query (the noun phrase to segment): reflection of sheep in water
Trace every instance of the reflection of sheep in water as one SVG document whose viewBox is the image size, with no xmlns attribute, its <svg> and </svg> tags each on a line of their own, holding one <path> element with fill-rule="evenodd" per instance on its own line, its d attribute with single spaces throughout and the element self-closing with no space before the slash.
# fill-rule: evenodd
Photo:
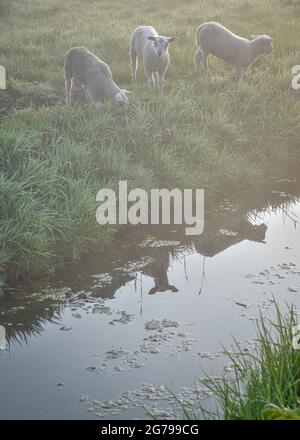
<svg viewBox="0 0 300 440">
<path fill-rule="evenodd" d="M 77 47 L 69 50 L 65 60 L 65 82 L 66 104 L 70 105 L 72 100 L 71 96 L 73 81 L 74 79 L 84 87 L 86 99 L 99 111 L 105 101 L 111 102 L 116 109 L 121 111 L 125 108 L 128 101 L 127 95 L 128 91 L 122 89 L 114 82 L 111 71 L 108 65 L 87 49 Z"/>
<path fill-rule="evenodd" d="M 195 244 L 195 249 L 201 254 L 205 256 L 212 257 L 224 251 L 228 248 L 241 242 L 247 240 L 259 243 L 265 243 L 266 233 L 268 228 L 266 224 L 254 225 L 245 219 L 239 223 L 231 225 L 229 222 L 228 227 L 228 231 L 225 230 L 226 225 L 222 224 L 223 230 L 216 230 L 215 228 L 207 229 L 206 234 L 200 237 L 198 241 Z"/>
<path fill-rule="evenodd" d="M 148 294 L 151 295 L 158 293 L 169 292 L 177 293 L 178 289 L 174 286 L 169 283 L 168 275 L 168 271 L 170 264 L 170 252 L 167 248 L 163 251 L 161 247 L 159 252 L 155 257 L 155 261 L 147 266 L 143 271 L 144 274 L 154 279 L 155 286 L 149 290 Z"/>
<path fill-rule="evenodd" d="M 196 33 L 197 38 L 196 41 L 199 47 L 195 55 L 195 63 L 197 74 L 202 75 L 208 72 L 207 57 L 211 54 L 225 61 L 233 66 L 235 80 L 240 79 L 245 69 L 249 66 L 256 60 L 259 55 L 272 53 L 273 47 L 273 40 L 270 36 L 266 35 L 251 36 L 250 40 L 239 36 L 233 33 L 217 22 L 208 22 L 199 26 Z"/>
<path fill-rule="evenodd" d="M 151 295 L 155 294 L 160 292 L 160 293 L 169 291 L 173 293 L 179 292 L 178 291 L 178 289 L 174 286 L 169 284 L 168 281 L 164 283 L 163 281 L 162 283 L 162 279 L 156 278 L 155 280 L 154 278 L 155 286 L 149 290 L 148 294 Z"/>
</svg>

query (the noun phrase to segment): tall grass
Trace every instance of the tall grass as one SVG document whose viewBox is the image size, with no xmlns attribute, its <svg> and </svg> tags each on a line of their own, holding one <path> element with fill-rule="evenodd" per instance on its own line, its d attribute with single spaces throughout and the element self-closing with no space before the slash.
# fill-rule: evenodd
<svg viewBox="0 0 300 440">
<path fill-rule="evenodd" d="M 293 328 L 297 323 L 297 315 L 293 307 L 289 308 L 288 314 L 284 315 L 280 312 L 278 307 L 275 303 L 276 319 L 272 321 L 267 320 L 261 315 L 257 322 L 257 335 L 255 347 L 251 352 L 245 352 L 238 342 L 234 341 L 233 349 L 225 352 L 232 365 L 233 371 L 223 374 L 218 381 L 207 379 L 203 381 L 217 399 L 217 409 L 215 413 L 209 412 L 202 408 L 185 408 L 185 413 L 188 418 L 203 416 L 210 419 L 241 420 L 269 420 L 273 419 L 300 420 L 300 350 L 293 348 Z"/>
<path fill-rule="evenodd" d="M 37 109 L 27 108 L 1 121 L 0 129 L 0 275 L 7 273 L 12 277 L 34 276 L 52 268 L 59 258 L 76 259 L 90 250 L 105 246 L 115 234 L 117 228 L 96 226 L 96 192 L 103 187 L 116 188 L 119 180 L 128 180 L 130 187 L 156 188 L 160 187 L 205 188 L 207 197 L 252 186 L 261 187 L 269 175 L 282 175 L 299 160 L 300 114 L 300 97 L 291 87 L 291 67 L 299 62 L 297 41 L 300 18 L 299 4 L 274 0 L 265 1 L 230 0 L 171 2 L 136 0 L 117 1 L 34 0 L 29 3 L 13 0 L 10 12 L 1 16 L 1 36 L 0 63 L 6 67 L 8 76 L 8 93 L 20 100 L 26 96 L 29 103 L 41 96 L 56 96 L 56 106 Z M 212 78 L 200 81 L 195 78 L 193 64 L 195 29 L 205 19 L 216 19 L 244 35 L 261 32 L 272 34 L 277 49 L 273 55 L 259 60 L 248 77 L 240 85 L 232 82 L 228 68 L 215 59 L 211 60 Z M 110 64 L 116 81 L 133 91 L 129 111 L 123 115 L 115 115 L 108 105 L 100 115 L 85 106 L 70 108 L 63 107 L 63 63 L 66 50 L 77 45 L 89 47 Z M 161 33 L 180 36 L 178 43 L 171 48 L 172 63 L 167 75 L 166 96 L 161 98 L 149 91 L 140 68 L 138 85 L 130 85 L 128 50 L 130 33 L 137 24 L 147 23 L 155 25 Z"/>
</svg>

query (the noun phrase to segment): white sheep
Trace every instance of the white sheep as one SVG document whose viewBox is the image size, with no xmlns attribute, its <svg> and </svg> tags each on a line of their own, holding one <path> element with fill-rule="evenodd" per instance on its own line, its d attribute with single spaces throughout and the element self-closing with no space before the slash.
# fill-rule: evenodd
<svg viewBox="0 0 300 440">
<path fill-rule="evenodd" d="M 115 83 L 109 66 L 87 49 L 82 47 L 76 47 L 69 50 L 66 56 L 64 68 L 65 72 L 65 82 L 66 104 L 71 105 L 71 94 L 73 79 L 79 82 L 84 88 L 86 100 L 95 106 L 96 110 L 100 110 L 104 102 L 111 102 L 118 111 L 122 111 L 126 107 L 128 100 L 127 94 L 130 93 L 126 90 L 122 89 Z"/>
<path fill-rule="evenodd" d="M 160 94 L 163 95 L 164 91 L 164 79 L 170 60 L 168 48 L 170 43 L 176 41 L 176 37 L 169 37 L 159 36 L 155 29 L 151 26 L 140 26 L 135 29 L 131 37 L 130 48 L 131 70 L 132 80 L 136 82 L 136 76 L 138 64 L 138 58 L 143 59 L 144 70 L 148 81 L 148 85 L 153 89 L 157 84 L 160 89 Z"/>
<path fill-rule="evenodd" d="M 196 42 L 199 47 L 195 55 L 195 64 L 197 73 L 201 76 L 209 71 L 207 61 L 208 54 L 212 54 L 217 57 L 232 65 L 235 80 L 239 80 L 246 68 L 252 64 L 256 60 L 259 55 L 272 53 L 273 47 L 273 40 L 270 36 L 266 35 L 251 36 L 250 40 L 239 36 L 233 33 L 217 22 L 208 22 L 199 26 L 196 33 Z"/>
</svg>

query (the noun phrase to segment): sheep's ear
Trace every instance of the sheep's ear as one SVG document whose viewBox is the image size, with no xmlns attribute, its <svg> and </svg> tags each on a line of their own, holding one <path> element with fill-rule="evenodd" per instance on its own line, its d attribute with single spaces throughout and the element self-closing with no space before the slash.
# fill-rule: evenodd
<svg viewBox="0 0 300 440">
<path fill-rule="evenodd" d="M 154 36 L 148 36 L 147 39 L 151 41 L 155 41 L 156 39 L 156 37 Z"/>
<path fill-rule="evenodd" d="M 251 35 L 250 38 L 250 40 L 253 40 L 257 38 L 259 36 L 255 35 Z"/>
<path fill-rule="evenodd" d="M 169 41 L 167 42 L 171 43 L 176 42 L 178 38 L 176 37 L 170 37 L 166 39 Z"/>
</svg>

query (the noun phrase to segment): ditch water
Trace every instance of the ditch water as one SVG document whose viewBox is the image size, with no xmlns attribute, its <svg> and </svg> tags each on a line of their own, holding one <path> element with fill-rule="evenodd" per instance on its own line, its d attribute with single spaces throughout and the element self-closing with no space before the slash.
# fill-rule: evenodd
<svg viewBox="0 0 300 440">
<path fill-rule="evenodd" d="M 155 417 L 159 419 L 183 415 L 170 390 L 185 402 L 194 403 L 197 398 L 195 392 L 195 379 L 207 375 L 216 376 L 225 370 L 230 371 L 229 361 L 224 355 L 222 345 L 231 348 L 233 334 L 245 350 L 251 350 L 255 337 L 255 321 L 261 309 L 263 315 L 272 317 L 274 313 L 274 298 L 284 309 L 287 303 L 300 307 L 300 248 L 298 220 L 300 216 L 300 187 L 297 182 L 275 179 L 272 187 L 263 192 L 243 194 L 238 205 L 226 200 L 217 208 L 207 209 L 204 235 L 197 237 L 185 237 L 183 231 L 167 228 L 123 230 L 111 250 L 87 258 L 80 264 L 58 270 L 53 281 L 40 281 L 29 288 L 20 286 L 0 292 L 0 323 L 6 334 L 6 350 L 0 350 L 0 419 L 28 418 L 47 419 L 130 419 Z M 212 409 L 216 403 L 202 385 L 198 391 L 201 404 Z"/>
</svg>

